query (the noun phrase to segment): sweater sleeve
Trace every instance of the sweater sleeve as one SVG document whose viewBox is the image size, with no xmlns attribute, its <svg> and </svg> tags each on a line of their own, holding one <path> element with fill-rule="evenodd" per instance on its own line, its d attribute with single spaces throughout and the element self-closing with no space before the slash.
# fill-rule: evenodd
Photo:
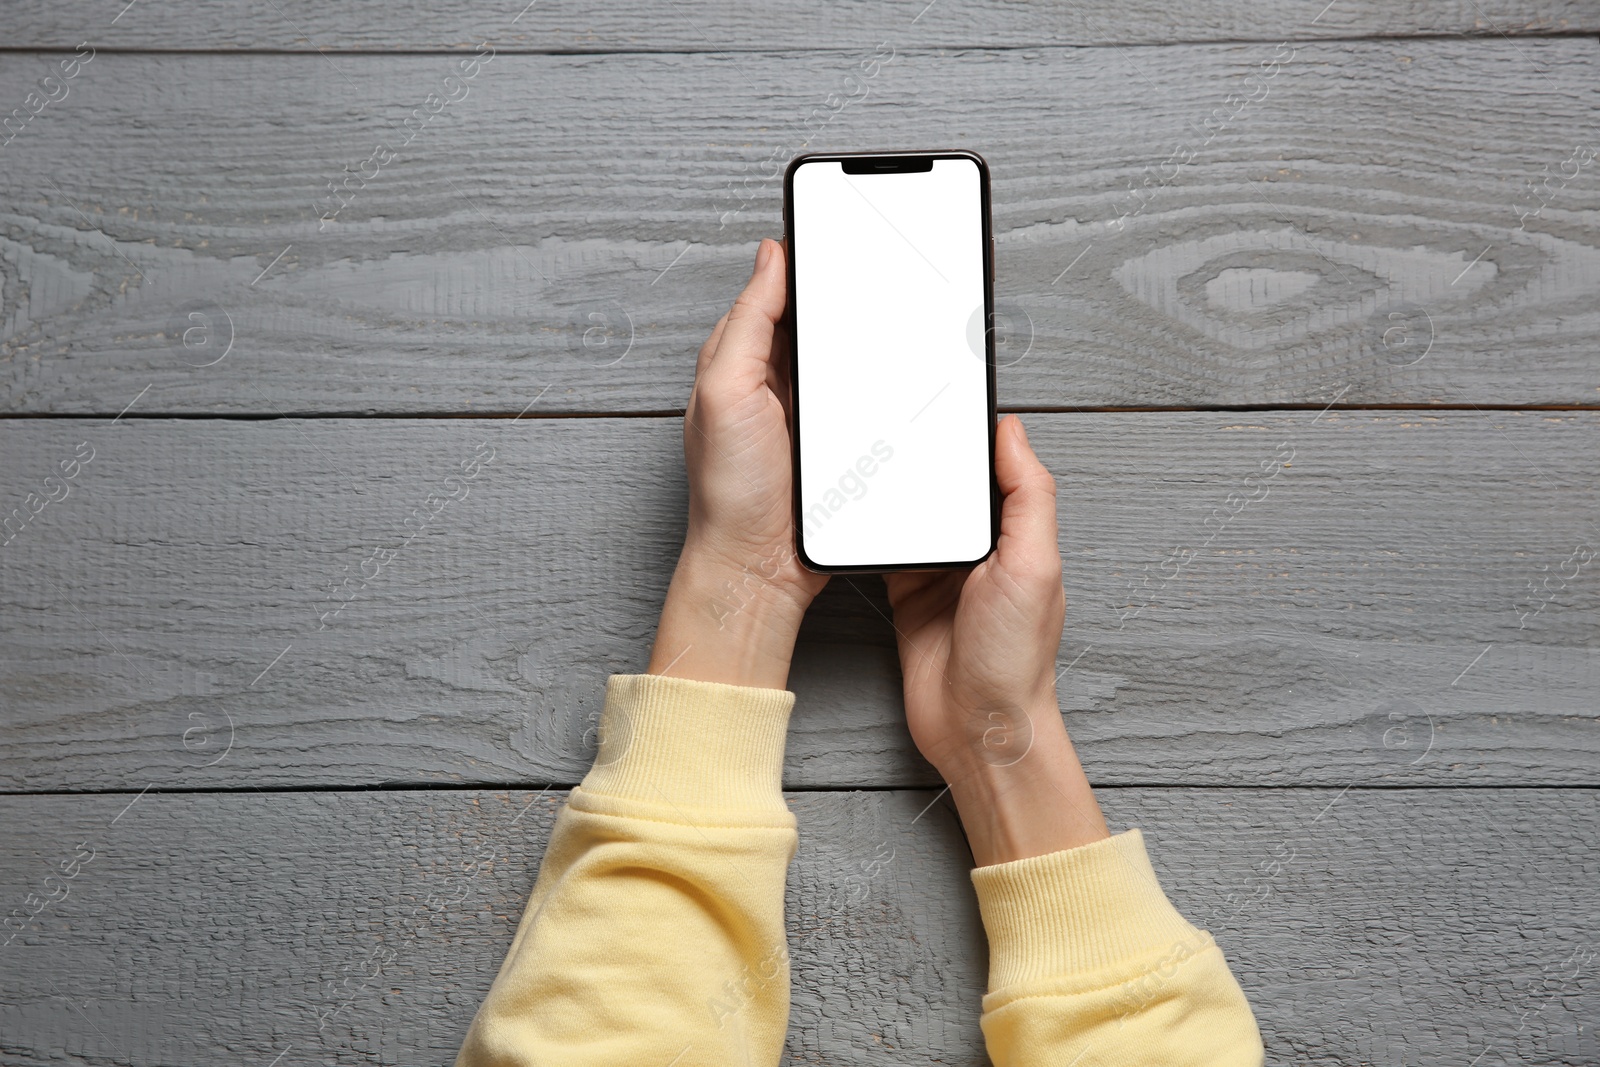
<svg viewBox="0 0 1600 1067">
<path fill-rule="evenodd" d="M 1140 830 L 1134 829 L 1099 842 L 1046 855 L 974 869 L 972 875 L 990 945 L 990 974 L 981 1023 L 994 1067 L 1036 1067 L 1075 1064 L 1115 1067 L 1138 1065 L 1255 1067 L 1263 1062 L 1263 1045 L 1250 1007 L 1211 936 L 1188 923 L 1166 899 L 1148 860 Z"/>
<path fill-rule="evenodd" d="M 781 766 L 787 721 L 795 699 L 790 692 L 646 675 L 616 675 L 608 682 L 597 761 L 559 814 L 514 942 L 458 1053 L 457 1066 L 650 1064 L 669 1065 L 778 1064 L 789 1008 L 789 962 L 783 922 L 785 874 L 796 847 L 795 820 L 781 794 Z"/>
</svg>

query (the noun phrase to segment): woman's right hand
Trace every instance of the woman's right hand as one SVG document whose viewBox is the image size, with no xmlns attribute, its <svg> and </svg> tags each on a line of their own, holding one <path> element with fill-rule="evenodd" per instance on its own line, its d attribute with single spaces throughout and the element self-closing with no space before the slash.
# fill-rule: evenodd
<svg viewBox="0 0 1600 1067">
<path fill-rule="evenodd" d="M 1065 614 L 1053 478 L 1031 449 L 1020 420 L 1013 414 L 997 426 L 996 474 L 1003 497 L 1000 537 L 994 554 L 969 571 L 897 572 L 885 576 L 899 642 L 908 726 L 919 751 L 941 772 L 955 797 L 979 866 L 1067 848 L 1109 836 L 1067 735 L 1055 696 L 1055 662 Z"/>
</svg>

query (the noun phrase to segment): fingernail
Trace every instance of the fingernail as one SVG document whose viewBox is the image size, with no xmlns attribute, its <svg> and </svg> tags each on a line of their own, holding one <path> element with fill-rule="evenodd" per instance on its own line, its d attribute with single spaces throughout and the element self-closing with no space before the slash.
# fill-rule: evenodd
<svg viewBox="0 0 1600 1067">
<path fill-rule="evenodd" d="M 771 256 L 771 242 L 766 239 L 762 239 L 758 246 L 758 250 L 755 262 L 755 273 L 761 272 L 766 266 Z"/>
</svg>

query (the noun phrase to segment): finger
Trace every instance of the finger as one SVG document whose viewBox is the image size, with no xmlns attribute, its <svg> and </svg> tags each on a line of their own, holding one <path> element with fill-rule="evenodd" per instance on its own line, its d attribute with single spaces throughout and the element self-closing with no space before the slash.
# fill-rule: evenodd
<svg viewBox="0 0 1600 1067">
<path fill-rule="evenodd" d="M 901 634 L 919 629 L 926 621 L 952 605 L 959 596 L 965 582 L 971 572 L 971 568 L 959 570 L 889 572 L 883 575 L 894 618 L 894 625 Z"/>
<path fill-rule="evenodd" d="M 791 383 L 792 379 L 791 348 L 787 332 L 780 328 L 776 332 L 768 365 L 767 380 L 768 387 L 778 399 L 783 410 L 786 426 L 792 426 Z"/>
<path fill-rule="evenodd" d="M 768 388 L 778 399 L 784 415 L 785 427 L 793 427 L 791 396 L 791 348 L 787 331 L 778 327 L 774 335 L 766 380 Z M 787 235 L 777 242 L 787 256 Z"/>
<path fill-rule="evenodd" d="M 1008 415 L 997 430 L 996 453 L 996 476 L 1003 496 L 999 553 L 1004 564 L 1043 564 L 1053 561 L 1059 567 L 1059 548 L 1057 536 L 1056 490 L 1053 478 L 1032 449 L 1020 419 L 1014 415 Z"/>
<path fill-rule="evenodd" d="M 702 376 L 711 361 L 722 336 L 730 313 L 725 312 L 715 324 L 708 339 L 700 348 L 697 359 L 696 374 L 697 380 Z"/>
<path fill-rule="evenodd" d="M 763 239 L 758 248 L 756 267 L 749 281 L 732 308 L 710 364 L 735 376 L 749 375 L 758 381 L 765 378 L 777 325 L 783 314 L 786 298 L 786 269 L 782 246 L 769 239 Z"/>
<path fill-rule="evenodd" d="M 937 577 L 936 572 L 910 571 L 886 572 L 883 577 L 889 602 L 892 610 L 898 613 L 907 605 L 910 599 L 933 583 Z"/>
</svg>

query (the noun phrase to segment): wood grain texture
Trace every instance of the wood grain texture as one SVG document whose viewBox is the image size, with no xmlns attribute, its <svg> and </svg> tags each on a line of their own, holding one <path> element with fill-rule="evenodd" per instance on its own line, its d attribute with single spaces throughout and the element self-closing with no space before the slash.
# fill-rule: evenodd
<svg viewBox="0 0 1600 1067">
<path fill-rule="evenodd" d="M 238 0 L 194 0 L 179 7 L 155 4 L 130 9 L 73 0 L 58 4 L 15 5 L 8 13 L 9 46 L 17 48 L 72 48 L 85 38 L 107 48 L 413 51 L 469 49 L 486 40 L 507 51 L 733 52 L 751 50 L 855 48 L 889 34 L 903 35 L 920 47 L 1002 47 L 1454 34 L 1492 36 L 1582 32 L 1600 30 L 1600 12 L 1580 0 L 1446 0 L 1430 3 L 1351 0 L 1260 6 L 1241 0 L 1218 0 L 1179 7 L 1141 0 L 1090 11 L 1064 3 L 929 3 L 925 0 L 817 6 L 764 2 L 485 5 L 453 0 L 401 4 L 359 0 L 333 5 L 287 0 L 261 5 Z"/>
<path fill-rule="evenodd" d="M 0 422 L 5 508 L 17 508 L 86 443 L 94 457 L 0 552 L 0 678 L 7 743 L 0 752 L 0 781 L 10 790 L 466 783 L 575 783 L 590 764 L 606 676 L 643 669 L 684 526 L 681 422 L 671 419 L 166 421 L 48 420 Z M 1600 413 L 1337 412 L 1281 414 L 1173 413 L 1029 415 L 1030 437 L 1057 477 L 1069 608 L 1059 689 L 1066 721 L 1096 782 L 1194 784 L 1600 784 L 1600 508 L 1591 462 L 1600 443 Z M 796 788 L 937 784 L 904 732 L 893 637 L 879 580 L 836 577 L 806 619 L 790 684 L 798 695 L 784 780 Z"/>
<path fill-rule="evenodd" d="M 463 81 L 457 56 L 98 55 L 0 151 L 0 411 L 114 415 L 148 385 L 140 410 L 173 413 L 513 413 L 543 388 L 546 409 L 570 412 L 662 412 L 686 402 L 695 348 L 744 282 L 758 237 L 780 232 L 780 165 L 799 150 L 942 144 L 981 149 L 993 167 L 1004 346 L 1000 398 L 1006 407 L 1319 405 L 1343 388 L 1346 403 L 1600 404 L 1600 125 L 1600 48 L 1593 39 L 1429 41 L 929 52 L 893 39 L 878 60 L 873 37 L 854 52 L 727 55 L 496 56 Z M 60 56 L 16 55 L 0 74 L 0 99 L 22 101 Z M 459 97 L 431 117 L 413 111 L 443 92 Z"/>
<path fill-rule="evenodd" d="M 560 793 L 427 792 L 143 795 L 76 797 L 4 797 L 0 900 L 16 906 L 83 843 L 94 851 L 68 890 L 0 952 L 0 1054 L 8 1064 L 270 1064 L 447 1063 L 502 959 L 532 883 Z M 1253 1004 L 1273 1062 L 1318 1065 L 1443 1063 L 1592 1065 L 1600 990 L 1592 962 L 1600 947 L 1600 810 L 1593 790 L 1114 790 L 1101 793 L 1113 828 L 1143 827 L 1158 874 L 1177 908 L 1213 931 Z M 787 896 L 793 995 L 788 1064 L 986 1063 L 976 1022 L 988 964 L 958 827 L 927 792 L 791 794 L 802 837 Z"/>
</svg>

